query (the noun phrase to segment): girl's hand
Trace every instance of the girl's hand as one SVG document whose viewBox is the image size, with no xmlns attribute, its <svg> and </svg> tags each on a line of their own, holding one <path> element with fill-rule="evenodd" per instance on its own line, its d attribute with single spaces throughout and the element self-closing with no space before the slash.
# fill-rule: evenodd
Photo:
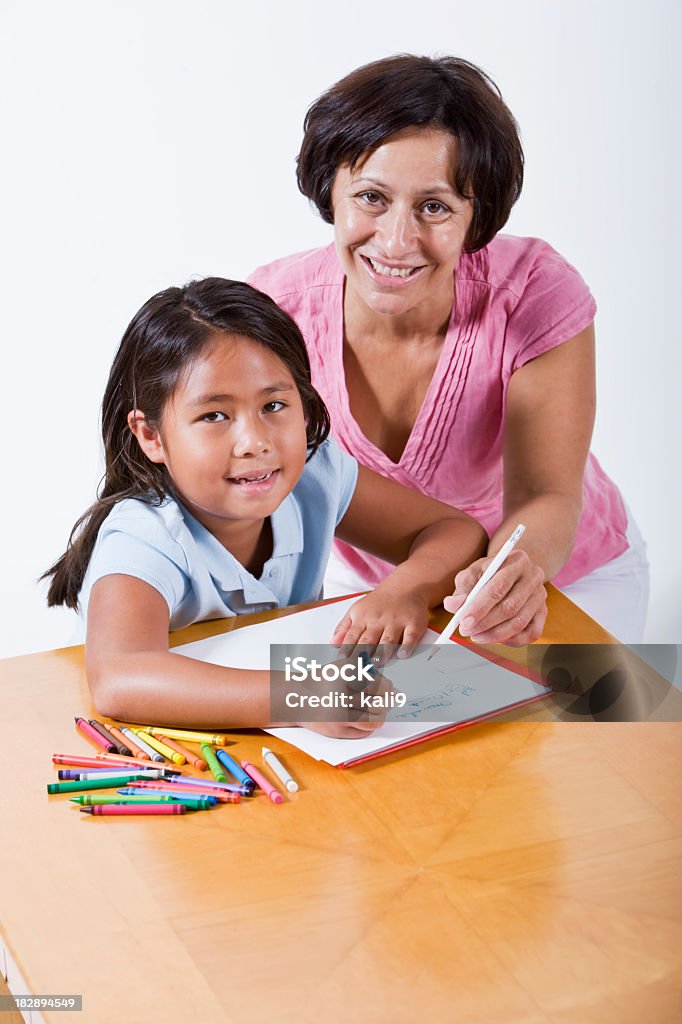
<svg viewBox="0 0 682 1024">
<path fill-rule="evenodd" d="M 391 585 L 390 578 L 370 593 L 353 604 L 345 616 L 337 625 L 331 639 L 331 644 L 342 647 L 340 653 L 346 657 L 350 656 L 358 645 L 371 654 L 378 644 L 387 646 L 392 652 L 397 649 L 398 658 L 406 658 L 414 651 L 428 626 L 429 609 L 425 599 L 413 590 L 399 589 Z"/>
<path fill-rule="evenodd" d="M 499 570 L 483 588 L 466 613 L 459 626 L 460 635 L 481 643 L 502 643 L 513 646 L 522 646 L 540 638 L 547 614 L 543 569 L 533 564 L 525 551 L 518 549 L 511 553 Z M 459 572 L 455 578 L 455 593 L 442 602 L 447 611 L 456 613 L 475 584 L 492 560 L 492 556 L 487 556 L 474 562 L 466 569 Z"/>
<path fill-rule="evenodd" d="M 344 684 L 339 682 L 329 683 L 324 682 L 314 691 L 321 696 L 327 693 L 344 693 L 352 704 L 347 710 L 347 721 L 298 721 L 298 725 L 332 738 L 347 739 L 367 739 L 385 722 L 389 706 L 386 702 L 375 708 L 373 699 L 371 707 L 363 708 L 361 694 L 365 694 L 373 698 L 378 697 L 385 702 L 396 691 L 389 679 L 375 671 L 375 678 L 367 684 Z"/>
</svg>

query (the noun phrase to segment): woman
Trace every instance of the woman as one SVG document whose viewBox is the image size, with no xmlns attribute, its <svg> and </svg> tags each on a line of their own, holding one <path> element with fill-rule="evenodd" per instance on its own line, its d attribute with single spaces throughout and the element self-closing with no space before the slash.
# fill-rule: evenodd
<svg viewBox="0 0 682 1024">
<path fill-rule="evenodd" d="M 334 228 L 335 245 L 286 258 L 256 271 L 249 281 L 272 296 L 299 324 L 309 349 L 314 382 L 330 409 L 333 431 L 341 445 L 370 468 L 469 512 L 483 523 L 491 536 L 487 556 L 459 574 L 447 608 L 456 610 L 492 557 L 520 521 L 528 527 L 522 541 L 462 621 L 461 632 L 480 642 L 528 643 L 540 635 L 546 616 L 544 581 L 551 580 L 622 640 L 641 640 L 649 594 L 645 546 L 615 486 L 589 451 L 595 408 L 594 329 L 595 302 L 580 275 L 547 244 L 537 239 L 498 235 L 522 189 L 523 154 L 515 121 L 492 81 L 473 64 L 451 57 L 437 59 L 402 54 L 357 69 L 320 97 L 308 111 L 298 163 L 298 186 Z M 390 567 L 339 542 L 333 582 L 336 592 L 349 592 L 378 583 Z"/>
</svg>

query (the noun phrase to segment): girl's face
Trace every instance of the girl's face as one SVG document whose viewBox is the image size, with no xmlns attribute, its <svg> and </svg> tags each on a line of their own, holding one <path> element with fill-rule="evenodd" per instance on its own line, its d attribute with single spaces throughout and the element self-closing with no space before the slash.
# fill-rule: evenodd
<svg viewBox="0 0 682 1024">
<path fill-rule="evenodd" d="M 346 290 L 352 301 L 359 300 L 374 313 L 397 316 L 453 301 L 454 292 L 453 273 L 457 265 L 473 215 L 472 201 L 461 197 L 453 186 L 457 155 L 456 139 L 446 131 L 430 128 L 409 128 L 395 134 L 352 170 L 345 164 L 338 169 L 332 192 L 336 248 L 347 277 Z"/>
<path fill-rule="evenodd" d="M 164 408 L 160 430 L 135 429 L 137 438 L 149 458 L 166 466 L 177 495 L 193 515 L 219 539 L 225 541 L 248 520 L 258 530 L 291 491 L 301 477 L 307 454 L 306 422 L 300 395 L 289 369 L 270 349 L 245 337 L 217 333 L 215 342 L 209 345 L 178 386 Z"/>
</svg>

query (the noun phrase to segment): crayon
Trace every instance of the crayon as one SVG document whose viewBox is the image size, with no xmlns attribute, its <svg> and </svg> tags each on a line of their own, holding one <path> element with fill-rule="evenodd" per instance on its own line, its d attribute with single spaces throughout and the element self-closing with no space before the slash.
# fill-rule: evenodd
<svg viewBox="0 0 682 1024">
<path fill-rule="evenodd" d="M 291 775 L 276 755 L 269 749 L 269 748 L 262 746 L 262 757 L 273 772 L 285 786 L 289 792 L 296 792 L 299 788 L 298 784 Z"/>
<path fill-rule="evenodd" d="M 156 762 L 165 762 L 165 759 L 163 755 L 150 745 L 133 730 L 126 727 L 120 727 L 123 734 L 131 740 L 134 740 L 140 748 L 146 752 L 151 759 Z"/>
<path fill-rule="evenodd" d="M 204 771 L 208 771 L 208 766 L 206 762 L 191 751 L 184 747 L 176 741 L 168 737 L 164 734 L 158 734 L 157 738 L 184 757 L 186 761 L 194 766 L 197 770 Z"/>
<path fill-rule="evenodd" d="M 229 792 L 238 794 L 241 796 L 251 796 L 253 793 L 253 785 L 249 788 L 237 783 L 221 783 L 213 779 L 205 780 L 196 778 L 189 776 L 179 776 L 173 775 L 163 780 L 170 783 L 181 782 L 188 786 L 200 788 L 212 792 Z"/>
<path fill-rule="evenodd" d="M 47 790 L 48 794 L 53 794 L 69 792 L 75 792 L 85 790 L 114 788 L 119 787 L 125 783 L 131 781 L 136 781 L 142 777 L 137 774 L 130 774 L 132 775 L 107 779 L 85 780 L 86 781 L 76 780 L 47 784 Z"/>
<path fill-rule="evenodd" d="M 237 761 L 230 756 L 226 751 L 220 749 L 216 751 L 216 755 L 221 764 L 237 779 L 239 783 L 253 790 L 256 787 L 254 781 L 248 773 L 244 771 Z"/>
<path fill-rule="evenodd" d="M 131 772 L 129 768 L 119 769 L 101 768 L 103 769 L 92 769 L 87 771 L 71 770 L 59 770 L 57 774 L 59 780 L 77 780 L 86 781 L 104 778 L 120 778 L 130 776 Z M 169 777 L 164 769 L 159 768 L 136 772 L 134 773 L 141 778 L 148 779 L 157 779 Z"/>
<path fill-rule="evenodd" d="M 240 794 L 228 792 L 218 790 L 211 792 L 209 787 L 199 789 L 193 786 L 172 785 L 164 781 L 149 781 L 145 779 L 136 781 L 134 785 L 135 790 L 154 791 L 162 792 L 171 796 L 175 793 L 198 797 L 209 796 L 222 803 L 240 803 Z"/>
<path fill-rule="evenodd" d="M 100 816 L 117 815 L 177 815 L 187 813 L 189 809 L 186 804 L 174 803 L 132 805 L 120 804 L 79 807 L 81 813 Z"/>
<path fill-rule="evenodd" d="M 108 744 L 112 745 L 114 749 L 110 752 L 121 754 L 124 752 L 119 749 L 119 743 L 104 725 L 96 720 L 92 719 L 88 719 L 88 724 L 99 733 Z M 132 752 L 128 749 L 126 752 L 126 756 L 130 756 Z"/>
<path fill-rule="evenodd" d="M 104 767 L 128 767 L 132 771 L 144 770 L 148 767 L 157 767 L 147 764 L 141 765 L 138 758 L 109 754 L 93 755 L 89 757 L 78 754 L 73 755 L 57 753 L 52 755 L 52 764 L 63 764 L 82 767 L 91 767 L 95 768 Z M 167 765 L 167 770 L 179 771 L 179 769 L 173 769 Z"/>
<path fill-rule="evenodd" d="M 208 743 L 202 743 L 201 748 L 202 752 L 212 774 L 216 781 L 223 782 L 227 782 L 227 776 L 225 775 L 213 749 Z"/>
<path fill-rule="evenodd" d="M 182 803 L 195 810 L 206 810 L 216 808 L 218 801 L 214 796 L 190 795 L 182 793 L 175 794 L 163 793 L 151 794 L 147 790 L 143 789 L 138 790 L 135 786 L 126 786 L 118 790 L 122 797 L 143 796 L 148 797 L 151 801 L 172 802 Z"/>
<path fill-rule="evenodd" d="M 77 716 L 74 719 L 76 726 L 83 735 L 101 749 L 106 751 L 111 754 L 117 753 L 116 747 L 111 739 L 105 739 L 101 733 L 95 729 L 83 717 Z"/>
<path fill-rule="evenodd" d="M 167 727 L 145 726 L 138 731 L 159 734 L 175 739 L 199 743 L 199 744 L 206 743 L 217 745 L 224 745 L 228 743 L 228 737 L 223 734 L 211 734 L 206 732 L 181 729 Z"/>
<path fill-rule="evenodd" d="M 243 768 L 270 799 L 274 803 L 284 803 L 284 797 L 255 766 L 246 761 L 241 762 Z"/>
<path fill-rule="evenodd" d="M 73 802 L 88 806 L 95 805 L 104 805 L 128 803 L 144 803 L 148 804 L 157 803 L 165 803 L 172 802 L 172 798 L 163 794 L 128 794 L 122 795 L 120 792 L 114 795 L 92 794 L 86 794 L 69 798 L 70 802 Z"/>
<path fill-rule="evenodd" d="M 139 760 L 149 760 L 151 759 L 149 751 L 144 749 L 137 741 L 137 738 L 132 730 L 126 730 L 127 735 L 124 734 L 122 726 L 121 729 L 116 730 L 130 747 L 132 752 L 132 756 Z"/>
<path fill-rule="evenodd" d="M 134 756 L 135 752 L 128 746 L 129 742 L 117 727 L 109 723 L 105 726 L 117 745 L 118 753 L 125 756 Z"/>
<path fill-rule="evenodd" d="M 144 736 L 143 741 L 154 749 L 165 758 L 177 764 L 186 764 L 186 758 L 169 747 L 164 743 L 154 734 L 149 733 Z"/>
</svg>

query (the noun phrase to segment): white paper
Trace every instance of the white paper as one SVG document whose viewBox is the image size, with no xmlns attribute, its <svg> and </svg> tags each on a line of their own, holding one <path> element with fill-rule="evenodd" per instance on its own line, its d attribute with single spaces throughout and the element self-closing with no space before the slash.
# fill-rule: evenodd
<svg viewBox="0 0 682 1024">
<path fill-rule="evenodd" d="M 452 725 L 471 721 L 546 693 L 546 688 L 515 673 L 495 665 L 473 651 L 455 644 L 447 646 L 447 657 L 440 653 L 427 663 L 430 648 L 423 647 L 409 660 L 392 662 L 381 671 L 408 698 L 406 707 L 393 709 L 387 722 L 366 739 L 333 739 L 301 727 L 276 728 L 265 730 L 316 758 L 337 766 L 356 760 Z M 237 668 L 268 670 L 270 666 L 270 644 L 328 644 L 335 627 L 357 598 L 351 598 L 174 648 L 173 652 L 215 664 Z M 431 645 L 438 634 L 429 629 L 422 640 L 423 645 Z M 418 692 L 413 682 L 419 676 Z"/>
</svg>

